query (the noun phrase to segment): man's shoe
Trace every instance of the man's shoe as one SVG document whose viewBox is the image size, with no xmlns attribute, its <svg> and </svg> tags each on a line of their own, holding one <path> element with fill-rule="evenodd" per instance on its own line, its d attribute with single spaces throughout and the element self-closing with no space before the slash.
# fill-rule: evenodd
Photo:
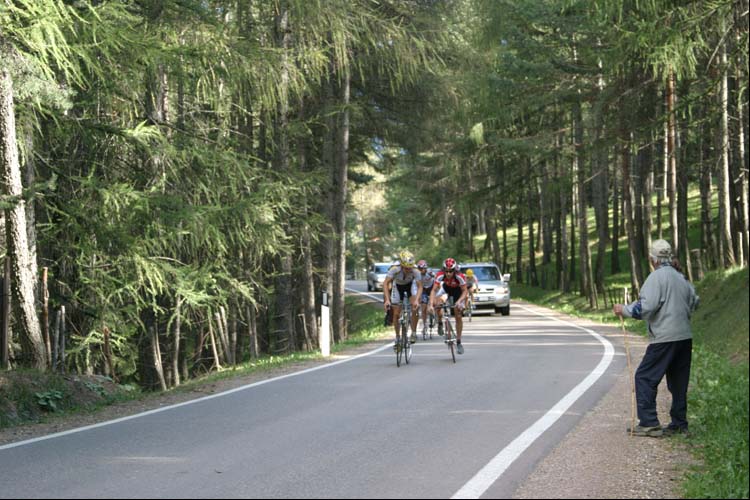
<svg viewBox="0 0 750 500">
<path fill-rule="evenodd" d="M 400 339 L 397 338 L 393 346 L 394 352 L 399 352 L 401 349 L 401 344 Z"/>
<path fill-rule="evenodd" d="M 410 341 L 412 344 L 416 343 L 417 339 L 416 334 L 413 330 L 410 337 Z"/>
<path fill-rule="evenodd" d="M 638 424 L 631 432 L 631 428 L 628 427 L 627 430 L 628 434 L 632 434 L 633 436 L 644 437 L 661 437 L 664 433 L 661 426 L 645 427 Z"/>
<path fill-rule="evenodd" d="M 666 436 L 683 435 L 681 436 L 687 437 L 689 436 L 689 432 L 687 427 L 679 427 L 673 426 L 670 424 L 662 426 L 663 435 Z"/>
<path fill-rule="evenodd" d="M 462 354 L 464 353 L 464 349 L 462 344 L 457 344 L 457 350 L 458 354 Z"/>
<path fill-rule="evenodd" d="M 440 336 L 444 336 L 443 327 L 442 323 L 439 323 L 438 326 L 438 335 Z"/>
</svg>

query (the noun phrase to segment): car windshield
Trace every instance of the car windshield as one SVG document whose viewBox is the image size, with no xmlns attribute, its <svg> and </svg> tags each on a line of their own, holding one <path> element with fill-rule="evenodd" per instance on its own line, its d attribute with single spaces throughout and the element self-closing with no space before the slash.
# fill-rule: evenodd
<svg viewBox="0 0 750 500">
<path fill-rule="evenodd" d="M 490 266 L 480 266 L 478 267 L 468 266 L 463 270 L 464 274 L 468 269 L 472 269 L 476 278 L 480 281 L 502 281 L 498 271 L 496 267 Z"/>
<path fill-rule="evenodd" d="M 378 273 L 387 273 L 390 266 L 388 265 L 377 265 L 379 266 L 375 266 L 375 272 Z"/>
</svg>

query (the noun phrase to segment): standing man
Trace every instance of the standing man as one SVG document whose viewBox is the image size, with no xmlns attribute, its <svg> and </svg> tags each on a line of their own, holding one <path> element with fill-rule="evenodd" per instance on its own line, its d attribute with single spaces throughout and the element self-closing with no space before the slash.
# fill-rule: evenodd
<svg viewBox="0 0 750 500">
<path fill-rule="evenodd" d="M 638 301 L 628 305 L 615 304 L 612 311 L 617 315 L 648 321 L 649 345 L 635 374 L 635 386 L 639 423 L 633 430 L 633 435 L 656 437 L 687 432 L 687 395 L 692 353 L 692 334 L 689 320 L 699 301 L 692 284 L 672 266 L 672 250 L 670 244 L 664 240 L 657 240 L 652 243 L 649 253 L 649 258 L 655 270 L 648 277 L 642 287 Z M 657 388 L 666 373 L 668 389 L 672 395 L 671 423 L 662 428 L 658 420 L 656 404 Z"/>
</svg>

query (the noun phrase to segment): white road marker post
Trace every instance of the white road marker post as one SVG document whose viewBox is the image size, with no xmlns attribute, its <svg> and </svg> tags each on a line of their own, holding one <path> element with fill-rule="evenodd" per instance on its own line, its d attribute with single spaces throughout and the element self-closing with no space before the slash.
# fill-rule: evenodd
<svg viewBox="0 0 750 500">
<path fill-rule="evenodd" d="M 328 303 L 328 294 L 323 291 L 323 296 L 321 310 L 321 327 L 319 333 L 319 344 L 322 356 L 325 357 L 330 357 L 330 309 Z"/>
</svg>

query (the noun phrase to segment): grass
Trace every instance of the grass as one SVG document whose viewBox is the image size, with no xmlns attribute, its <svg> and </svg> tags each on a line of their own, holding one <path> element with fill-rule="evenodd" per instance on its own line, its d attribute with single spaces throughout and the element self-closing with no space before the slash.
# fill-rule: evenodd
<svg viewBox="0 0 750 500">
<path fill-rule="evenodd" d="M 702 464 L 687 474 L 682 485 L 685 498 L 748 498 L 748 438 L 749 382 L 748 347 L 750 336 L 748 311 L 749 307 L 748 268 L 710 272 L 696 287 L 701 299 L 701 305 L 692 318 L 694 341 L 693 363 L 689 396 L 689 418 L 692 436 L 685 443 Z M 588 318 L 601 323 L 620 322 L 609 310 L 591 310 L 585 297 L 516 284 L 512 286 L 513 296 L 576 316 Z M 645 322 L 627 319 L 626 325 L 627 330 L 646 335 Z"/>
<path fill-rule="evenodd" d="M 118 386 L 106 377 L 74 375 L 65 375 L 57 373 L 43 373 L 33 369 L 19 369 L 0 374 L 0 429 L 30 423 L 42 422 L 58 416 L 80 413 L 89 413 L 116 402 L 138 398 L 141 392 L 135 387 L 127 385 Z"/>
<path fill-rule="evenodd" d="M 704 465 L 688 474 L 683 486 L 685 498 L 749 498 L 749 435 L 748 412 L 750 405 L 748 389 L 750 385 L 748 356 L 750 333 L 750 323 L 748 319 L 748 268 L 711 273 L 697 285 L 702 304 L 693 318 L 694 350 L 689 399 L 689 414 L 692 435 L 688 442 L 691 449 Z"/>
</svg>

